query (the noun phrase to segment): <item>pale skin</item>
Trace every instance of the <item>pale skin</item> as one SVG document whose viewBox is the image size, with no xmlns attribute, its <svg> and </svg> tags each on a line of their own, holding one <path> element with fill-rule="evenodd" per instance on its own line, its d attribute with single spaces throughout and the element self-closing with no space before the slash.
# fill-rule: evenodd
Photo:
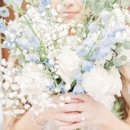
<svg viewBox="0 0 130 130">
<path fill-rule="evenodd" d="M 58 125 L 60 130 L 73 130 L 77 128 L 81 128 L 85 126 L 91 125 L 95 125 L 99 127 L 99 130 L 130 130 L 130 125 L 121 121 L 114 116 L 106 107 L 101 104 L 97 102 L 89 96 L 87 94 L 75 96 L 71 93 L 69 93 L 69 96 L 73 99 L 69 102 L 65 102 L 66 105 L 62 108 L 60 107 L 57 109 L 53 108 L 49 108 L 44 111 L 40 116 L 40 117 L 35 116 L 35 117 L 37 124 L 42 125 L 46 124 L 47 121 L 52 121 L 57 125 Z M 83 4 L 82 4 L 81 0 L 64 0 L 61 5 L 64 5 L 64 10 L 63 8 L 62 13 L 68 13 L 68 15 L 64 18 L 66 23 L 70 22 L 71 19 L 79 20 L 81 17 L 82 12 L 83 8 Z M 5 129 L 8 130 L 41 130 L 35 126 L 33 121 L 32 118 L 32 112 L 29 110 L 18 120 L 14 123 L 12 129 Z M 123 71 L 122 69 L 123 76 L 124 74 L 128 85 L 130 84 L 130 81 L 128 77 L 130 77 L 130 73 L 126 74 L 126 72 L 125 72 L 127 68 L 125 67 Z M 56 7 L 57 5 L 61 3 L 61 0 L 51 0 L 53 5 Z M 6 117 L 6 127 L 8 123 L 8 122 L 13 119 L 10 117 Z M 57 99 L 55 103 L 61 102 L 58 96 L 54 98 L 56 98 Z M 85 120 L 81 122 L 81 115 L 85 116 Z M 130 117 L 128 117 L 126 122 L 130 122 Z M 37 107 L 35 106 L 31 106 L 35 108 Z M 85 12 L 88 13 L 88 10 Z M 62 95 L 65 96 L 67 95 Z"/>
</svg>

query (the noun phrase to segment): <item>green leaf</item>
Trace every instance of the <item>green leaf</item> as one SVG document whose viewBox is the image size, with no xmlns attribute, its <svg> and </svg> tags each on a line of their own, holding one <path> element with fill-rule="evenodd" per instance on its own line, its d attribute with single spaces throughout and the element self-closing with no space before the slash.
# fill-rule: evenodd
<svg viewBox="0 0 130 130">
<path fill-rule="evenodd" d="M 116 51 L 119 55 L 122 51 L 122 49 L 121 48 L 116 48 L 115 52 Z"/>
<path fill-rule="evenodd" d="M 17 58 L 19 59 L 18 62 L 20 64 L 22 64 L 25 60 L 25 56 L 23 55 L 21 55 Z"/>
<path fill-rule="evenodd" d="M 120 46 L 121 48 L 123 44 L 119 43 L 116 43 L 116 47 L 120 48 Z"/>
<path fill-rule="evenodd" d="M 126 61 L 127 59 L 128 58 L 124 55 L 119 58 L 123 61 Z"/>
<path fill-rule="evenodd" d="M 114 58 L 113 61 L 114 65 L 119 66 L 123 65 L 122 64 L 122 60 L 118 58 Z"/>
<path fill-rule="evenodd" d="M 124 49 L 129 50 L 130 48 L 130 42 L 126 41 L 123 45 Z"/>
<path fill-rule="evenodd" d="M 124 112 L 120 112 L 121 107 L 123 104 L 123 102 L 118 102 L 120 101 L 116 100 L 114 106 L 112 110 L 112 112 L 117 118 L 122 119 L 123 113 Z"/>
</svg>

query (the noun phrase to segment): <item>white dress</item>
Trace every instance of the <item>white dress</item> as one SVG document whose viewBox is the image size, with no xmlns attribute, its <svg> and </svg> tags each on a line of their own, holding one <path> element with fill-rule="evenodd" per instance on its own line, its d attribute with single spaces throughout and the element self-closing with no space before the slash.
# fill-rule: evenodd
<svg viewBox="0 0 130 130">
<path fill-rule="evenodd" d="M 42 130 L 59 130 L 59 129 L 54 123 L 50 122 L 48 122 L 44 127 Z M 82 130 L 97 130 L 99 129 L 95 126 L 90 126 L 88 127 L 80 129 Z"/>
</svg>

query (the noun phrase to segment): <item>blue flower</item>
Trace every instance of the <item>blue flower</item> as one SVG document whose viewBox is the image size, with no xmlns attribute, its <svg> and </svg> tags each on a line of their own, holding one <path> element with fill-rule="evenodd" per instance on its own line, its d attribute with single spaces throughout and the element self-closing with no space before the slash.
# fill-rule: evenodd
<svg viewBox="0 0 130 130">
<path fill-rule="evenodd" d="M 91 70 L 94 66 L 94 62 L 90 61 L 82 61 L 82 70 L 85 72 L 90 72 Z"/>
<path fill-rule="evenodd" d="M 74 78 L 77 82 L 81 83 L 82 81 L 82 74 L 83 73 L 79 72 L 75 74 Z"/>
<path fill-rule="evenodd" d="M 26 36 L 24 37 L 30 38 L 33 34 L 30 28 L 25 28 L 23 34 Z"/>
<path fill-rule="evenodd" d="M 109 46 L 114 45 L 116 42 L 115 37 L 105 37 L 100 41 L 100 45 L 102 45 L 106 47 Z"/>
<path fill-rule="evenodd" d="M 102 60 L 103 60 L 107 57 L 111 50 L 109 50 L 111 49 L 107 47 L 103 47 L 103 46 L 99 48 L 94 55 L 94 58 L 99 61 Z"/>
<path fill-rule="evenodd" d="M 103 30 L 102 37 L 115 37 L 115 32 L 109 28 L 106 28 Z"/>
<path fill-rule="evenodd" d="M 77 47 L 76 48 L 75 50 L 77 54 L 78 55 L 82 57 L 84 57 L 88 52 L 85 48 L 85 47 L 81 45 Z"/>
<path fill-rule="evenodd" d="M 62 93 L 67 93 L 68 92 L 65 88 L 61 88 L 60 91 Z"/>
<path fill-rule="evenodd" d="M 29 41 L 31 48 L 32 48 L 36 50 L 38 49 L 40 44 L 39 43 L 38 39 L 35 37 L 31 37 L 31 39 Z"/>
<path fill-rule="evenodd" d="M 95 24 L 97 23 L 91 23 L 88 28 L 90 32 L 95 33 L 97 33 L 99 29 L 99 27 Z"/>
<path fill-rule="evenodd" d="M 46 7 L 49 3 L 50 5 L 50 0 L 41 0 L 41 3 L 42 7 Z"/>
<path fill-rule="evenodd" d="M 74 87 L 73 92 L 73 94 L 76 95 L 80 94 L 84 94 L 84 90 L 82 86 L 79 84 L 78 84 Z"/>
<path fill-rule="evenodd" d="M 0 33 L 4 33 L 5 31 L 6 26 L 3 20 L 0 19 Z"/>
<path fill-rule="evenodd" d="M 114 29 L 115 33 L 116 32 L 118 31 L 121 32 L 125 31 L 126 27 L 124 24 L 120 23 L 121 24 L 116 25 Z"/>
<path fill-rule="evenodd" d="M 6 18 L 4 17 L 9 17 L 9 10 L 5 7 L 0 7 L 0 16 Z"/>
<path fill-rule="evenodd" d="M 19 44 L 18 42 L 19 47 L 23 50 L 28 49 L 29 45 L 29 41 L 27 39 L 23 38 L 22 38 L 20 39 L 19 40 Z"/>
<path fill-rule="evenodd" d="M 108 22 L 110 18 L 110 12 L 106 11 L 102 11 L 99 16 L 104 22 Z"/>
<path fill-rule="evenodd" d="M 45 86 L 51 90 L 55 88 L 55 84 L 53 80 L 50 80 L 49 85 Z"/>
<path fill-rule="evenodd" d="M 12 49 L 14 45 L 15 46 L 17 45 L 13 42 L 7 41 L 5 42 L 4 43 L 4 47 L 7 49 Z"/>
<path fill-rule="evenodd" d="M 34 53 L 30 54 L 29 55 L 29 60 L 30 62 L 34 62 L 39 63 L 40 61 L 40 59 L 38 55 Z"/>
<path fill-rule="evenodd" d="M 53 63 L 55 64 L 50 64 L 48 59 L 47 59 L 44 61 L 46 65 L 50 68 L 52 68 L 57 64 Z"/>
<path fill-rule="evenodd" d="M 91 48 L 95 45 L 94 44 L 92 40 L 93 39 L 88 38 L 84 40 L 82 44 L 83 45 L 88 47 Z"/>
</svg>

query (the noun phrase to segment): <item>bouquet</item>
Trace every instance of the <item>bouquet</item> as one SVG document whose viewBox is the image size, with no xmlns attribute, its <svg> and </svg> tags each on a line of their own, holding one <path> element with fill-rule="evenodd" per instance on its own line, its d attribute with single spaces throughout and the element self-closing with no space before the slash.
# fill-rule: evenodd
<svg viewBox="0 0 130 130">
<path fill-rule="evenodd" d="M 130 15 L 127 9 L 129 2 L 126 0 L 120 3 L 116 0 L 92 0 L 91 2 L 88 0 L 84 0 L 84 10 L 80 21 L 73 20 L 69 23 L 65 23 L 63 17 L 68 14 L 61 14 L 60 10 L 63 8 L 62 3 L 55 8 L 47 0 L 41 0 L 38 2 L 34 0 L 27 0 L 28 3 L 26 7 L 28 11 L 23 11 L 21 7 L 22 3 L 22 0 L 4 0 L 6 7 L 0 7 L 0 16 L 4 17 L 0 19 L 0 31 L 3 35 L 1 37 L 4 41 L 1 47 L 9 49 L 10 57 L 18 60 L 18 65 L 11 62 L 8 62 L 4 59 L 1 60 L 1 69 L 2 73 L 0 87 L 4 90 L 0 95 L 0 99 L 3 106 L 2 114 L 14 116 L 18 116 L 25 113 L 31 106 L 36 105 L 40 108 L 37 111 L 33 110 L 35 115 L 39 115 L 46 107 L 58 107 L 53 102 L 52 94 L 59 95 L 63 93 L 68 94 L 66 93 L 72 92 L 76 95 L 86 93 L 99 102 L 105 105 L 108 109 L 112 110 L 115 99 L 114 95 L 121 96 L 120 92 L 122 88 L 122 83 L 120 77 L 119 70 L 122 65 L 127 65 L 130 61 L 129 57 L 124 53 L 130 50 L 130 28 L 128 24 L 130 24 Z M 4 18 L 9 16 L 9 12 L 7 6 L 14 10 L 15 20 L 7 22 Z M 88 7 L 91 11 L 87 15 L 87 20 L 84 12 Z M 58 106 L 64 107 L 63 102 Z M 65 100 L 71 100 L 68 96 Z M 60 100 L 64 100 L 62 96 Z"/>
</svg>

